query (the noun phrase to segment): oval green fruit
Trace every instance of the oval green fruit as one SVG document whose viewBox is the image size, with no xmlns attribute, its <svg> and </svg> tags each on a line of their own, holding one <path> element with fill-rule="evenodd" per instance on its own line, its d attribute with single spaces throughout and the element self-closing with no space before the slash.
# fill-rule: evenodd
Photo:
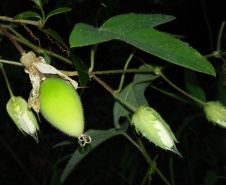
<svg viewBox="0 0 226 185">
<path fill-rule="evenodd" d="M 40 107 L 40 111 L 49 122 L 57 128 L 63 132 L 69 135 L 78 137 L 83 134 L 84 126 L 84 122 L 83 111 L 80 99 L 77 93 L 74 88 L 65 81 L 60 79 L 54 78 L 48 78 L 42 82 L 40 90 L 41 96 Z"/>
</svg>

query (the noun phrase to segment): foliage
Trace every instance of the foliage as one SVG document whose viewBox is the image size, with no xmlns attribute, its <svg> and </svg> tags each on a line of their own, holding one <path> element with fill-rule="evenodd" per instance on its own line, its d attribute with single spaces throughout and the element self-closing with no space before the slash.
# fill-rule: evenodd
<svg viewBox="0 0 226 185">
<path fill-rule="evenodd" d="M 224 21 L 218 34 L 219 24 L 215 35 L 217 42 L 217 47 L 204 56 L 188 44 L 189 40 L 182 41 L 182 37 L 164 31 L 177 33 L 174 23 L 177 16 L 171 16 L 166 14 L 146 13 L 133 13 L 125 11 L 114 13 L 124 6 L 121 0 L 98 3 L 99 9 L 91 4 L 98 1 L 53 1 L 31 0 L 22 12 L 14 11 L 13 19 L 6 14 L 1 16 L 0 65 L 4 75 L 0 75 L 1 84 L 0 93 L 0 116 L 2 136 L 0 138 L 1 143 L 5 149 L 1 157 L 7 169 L 0 168 L 0 184 L 50 184 L 131 184 L 196 184 L 213 185 L 217 183 L 225 184 L 225 142 L 225 109 L 226 103 L 225 46 L 220 42 L 224 39 L 223 35 Z M 35 94 L 43 79 L 60 76 L 70 84 L 79 82 L 80 88 L 72 86 L 80 95 L 83 106 L 85 118 L 85 133 L 79 139 L 65 135 L 50 127 L 44 117 L 29 103 L 35 95 L 35 106 L 39 100 L 39 93 Z M 6 105 L 10 98 L 9 92 L 11 96 L 21 96 L 28 101 L 28 107 L 33 109 L 37 113 L 40 128 L 38 145 L 34 145 L 31 140 L 18 132 L 7 114 Z M 32 50 L 41 56 L 34 59 L 28 58 L 29 65 L 23 60 L 27 53 L 23 48 L 28 51 Z M 163 1 L 148 2 L 157 7 L 169 7 L 174 3 L 168 4 Z M 168 133 L 167 138 L 173 142 L 169 147 L 165 145 L 165 137 L 163 133 Z M 15 167 L 7 166 L 10 159 L 15 159 Z M 15 48 L 19 50 L 22 56 L 19 63 L 19 55 Z M 220 121 L 222 127 L 212 126 Z M 220 102 L 210 108 L 211 102 Z M 21 130 L 20 122 L 16 122 L 17 127 Z M 131 7 L 135 0 L 125 6 Z M 174 151 L 178 154 L 171 153 L 163 149 Z M 202 45 L 197 50 L 205 50 Z M 178 4 L 187 2 L 177 0 Z M 5 35 L 13 42 L 5 39 Z M 23 73 L 23 67 L 28 75 Z M 60 103 L 65 103 L 63 97 Z M 77 111 L 74 115 L 79 116 Z M 199 42 L 195 41 L 197 47 Z M 70 48 L 67 43 L 68 39 Z"/>
</svg>

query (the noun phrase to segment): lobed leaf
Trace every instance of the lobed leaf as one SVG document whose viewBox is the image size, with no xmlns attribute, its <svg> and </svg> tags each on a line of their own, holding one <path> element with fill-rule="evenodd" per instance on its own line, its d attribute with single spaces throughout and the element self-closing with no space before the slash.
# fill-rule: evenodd
<svg viewBox="0 0 226 185">
<path fill-rule="evenodd" d="M 198 52 L 194 49 L 181 41 L 174 38 L 167 34 L 160 32 L 153 28 L 158 25 L 168 22 L 174 19 L 174 17 L 165 15 L 157 14 L 149 15 L 131 14 L 114 17 L 105 22 L 99 29 L 92 27 L 88 25 L 79 23 L 75 25 L 73 29 L 69 39 L 71 47 L 78 47 L 90 45 L 108 41 L 115 39 L 121 40 L 138 48 L 146 52 L 154 55 L 169 62 L 185 67 L 201 72 L 215 76 L 215 71 L 211 64 Z"/>
</svg>

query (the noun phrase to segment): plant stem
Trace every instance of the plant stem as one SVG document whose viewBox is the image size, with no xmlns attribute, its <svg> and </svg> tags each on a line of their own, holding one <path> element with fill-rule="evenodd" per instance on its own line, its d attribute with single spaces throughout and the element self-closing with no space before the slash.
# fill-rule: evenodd
<svg viewBox="0 0 226 185">
<path fill-rule="evenodd" d="M 218 56 L 222 56 L 226 55 L 226 52 L 215 51 L 210 54 L 205 55 L 204 57 L 207 58 L 214 57 Z M 218 57 L 218 58 L 219 58 L 220 57 Z"/>
<path fill-rule="evenodd" d="M 141 147 L 127 134 L 124 132 L 121 134 L 126 137 L 139 151 L 143 154 Z"/>
<path fill-rule="evenodd" d="M 96 74 L 103 74 L 118 73 L 147 73 L 154 72 L 157 70 L 154 68 L 152 69 L 128 69 L 124 70 L 126 69 L 118 70 L 112 70 L 100 71 L 96 71 L 92 73 Z"/>
<path fill-rule="evenodd" d="M 221 41 L 223 30 L 225 25 L 225 21 L 223 21 L 221 25 L 220 30 L 218 35 L 217 46 L 217 51 L 220 52 L 221 45 Z"/>
<path fill-rule="evenodd" d="M 205 102 L 202 101 L 192 96 L 181 89 L 174 84 L 164 75 L 160 69 L 156 67 L 156 74 L 158 74 L 168 83 L 177 90 L 188 97 L 194 100 L 195 101 L 196 101 L 201 104 L 204 105 L 205 105 Z"/>
<path fill-rule="evenodd" d="M 28 40 L 23 37 L 23 36 L 10 26 L 8 25 L 4 25 L 3 27 L 9 30 L 17 36 L 17 37 L 26 41 L 29 42 Z"/>
<path fill-rule="evenodd" d="M 90 69 L 89 69 L 91 73 L 93 71 L 94 67 L 94 61 L 95 55 L 94 50 L 95 52 L 95 46 L 93 45 L 91 49 L 91 58 Z"/>
<path fill-rule="evenodd" d="M 120 97 L 118 93 L 116 93 L 113 89 L 100 79 L 96 76 L 95 75 L 92 71 L 90 74 L 97 82 L 98 82 L 108 91 L 118 100 L 131 111 L 134 112 L 136 111 L 136 108 L 131 105 L 125 101 L 125 100 Z"/>
<path fill-rule="evenodd" d="M 9 90 L 9 93 L 12 99 L 14 97 L 13 93 L 8 80 L 6 73 L 2 65 L 0 65 L 0 67 L 1 69 L 6 82 L 8 90 Z"/>
<path fill-rule="evenodd" d="M 24 51 L 21 46 L 17 43 L 7 31 L 0 25 L 0 28 L 4 33 L 12 42 L 14 44 L 21 54 L 25 53 L 24 52 Z"/>
<path fill-rule="evenodd" d="M 154 162 L 152 160 L 148 154 L 142 142 L 142 141 L 135 131 L 133 128 L 133 132 L 137 140 L 137 142 L 135 145 L 133 140 L 133 143 L 131 140 L 132 140 L 131 138 L 129 139 L 129 137 L 128 135 L 127 137 L 139 150 L 142 154 L 149 165 L 150 166 L 155 170 L 164 181 L 167 185 L 171 185 L 170 184 L 163 174 L 162 173 L 158 168 Z M 131 119 L 128 115 L 127 118 L 128 120 L 131 124 Z M 126 135 L 125 133 L 124 135 Z"/>
<path fill-rule="evenodd" d="M 44 11 L 42 6 L 41 9 L 40 8 L 42 15 L 42 24 L 39 26 L 43 27 L 44 27 L 44 26 L 46 22 L 45 12 Z"/>
<path fill-rule="evenodd" d="M 0 20 L 12 22 L 21 23 L 28 24 L 36 26 L 41 26 L 42 25 L 42 21 L 41 20 L 35 21 L 23 19 L 15 19 L 10 17 L 4 16 L 0 16 Z"/>
<path fill-rule="evenodd" d="M 69 64 L 72 64 L 72 61 L 67 58 L 64 57 L 60 55 L 53 52 L 51 52 L 47 50 L 40 48 L 35 45 L 31 43 L 26 41 L 26 40 L 16 37 L 18 36 L 12 35 L 11 36 L 12 38 L 17 41 L 33 49 L 35 52 L 43 54 L 45 52 L 52 56 L 61 60 Z M 1 31 L 0 33 L 1 35 Z"/>
<path fill-rule="evenodd" d="M 141 137 L 137 137 L 138 144 L 140 145 L 142 152 L 142 153 L 144 156 L 149 165 L 155 170 L 167 185 L 171 185 L 162 173 L 156 166 L 156 165 L 152 160 L 148 154 L 140 138 Z"/>
<path fill-rule="evenodd" d="M 3 63 L 15 65 L 20 66 L 24 66 L 20 63 L 15 61 L 12 61 L 0 59 L 0 62 Z"/>
<path fill-rule="evenodd" d="M 123 85 L 125 77 L 125 72 L 123 72 L 121 78 L 118 90 L 115 92 L 119 92 L 117 93 L 121 92 Z M 134 49 L 133 51 L 127 60 L 125 66 L 124 65 L 124 70 L 126 70 L 128 66 L 134 55 L 135 51 Z"/>
</svg>

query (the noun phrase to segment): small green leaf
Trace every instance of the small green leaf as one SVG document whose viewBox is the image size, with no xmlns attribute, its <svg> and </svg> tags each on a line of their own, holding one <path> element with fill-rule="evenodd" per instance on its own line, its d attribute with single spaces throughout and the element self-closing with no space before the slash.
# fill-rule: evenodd
<svg viewBox="0 0 226 185">
<path fill-rule="evenodd" d="M 72 156 L 68 162 L 61 176 L 61 183 L 63 183 L 70 174 L 72 171 L 82 159 L 86 157 L 89 153 L 103 142 L 111 138 L 112 137 L 123 134 L 125 133 L 128 126 L 128 123 L 127 126 L 125 125 L 121 127 L 123 129 L 117 130 L 114 128 L 112 128 L 108 130 L 89 130 L 87 133 L 92 139 L 91 143 L 85 147 L 83 147 L 81 146 L 77 148 Z"/>
<path fill-rule="evenodd" d="M 79 76 L 79 81 L 81 86 L 85 86 L 88 80 L 89 80 L 88 69 L 86 65 L 85 65 L 81 59 L 80 59 L 75 55 L 71 54 L 71 57 L 77 71 Z"/>
<path fill-rule="evenodd" d="M 124 88 L 120 94 L 120 97 L 124 99 L 126 101 L 131 105 L 136 108 L 138 108 L 142 105 L 148 106 L 148 103 L 145 98 L 144 93 L 146 89 L 151 83 L 154 78 L 157 77 L 151 74 L 136 74 L 132 83 L 131 83 Z M 113 109 L 114 117 L 114 124 L 116 128 L 119 128 L 119 124 L 118 122 L 120 117 L 126 116 L 130 113 L 128 109 L 125 108 L 122 104 L 117 101 L 116 101 Z M 142 66 L 138 69 L 145 69 L 147 68 L 146 66 Z"/>
<path fill-rule="evenodd" d="M 42 8 L 42 1 L 40 0 L 32 0 L 41 10 Z"/>
<path fill-rule="evenodd" d="M 78 47 L 90 45 L 108 41 L 110 40 L 117 39 L 123 41 L 132 45 L 140 49 L 156 56 L 169 62 L 185 67 L 201 72 L 215 76 L 215 71 L 212 65 L 198 52 L 187 44 L 180 41 L 174 38 L 167 34 L 165 34 L 154 29 L 153 27 L 166 22 L 172 20 L 172 17 L 169 18 L 165 15 L 150 15 L 128 14 L 114 17 L 105 22 L 101 28 L 97 29 L 92 27 L 88 25 L 82 24 L 76 24 L 70 35 L 70 43 L 71 47 Z"/>
<path fill-rule="evenodd" d="M 41 19 L 41 16 L 37 13 L 33 11 L 25 11 L 27 12 L 23 12 L 15 16 L 14 15 L 14 19 L 20 19 L 33 18 L 37 18 Z"/>
<path fill-rule="evenodd" d="M 56 31 L 49 28 L 47 29 L 43 29 L 39 28 L 39 29 L 50 36 L 54 39 L 63 47 L 69 52 L 69 49 L 67 45 L 66 45 L 61 37 Z"/>
<path fill-rule="evenodd" d="M 53 10 L 47 14 L 49 15 L 46 16 L 46 20 L 52 16 L 58 14 L 63 13 L 69 11 L 73 10 L 72 9 L 67 7 L 60 7 L 62 8 L 58 8 L 54 10 Z"/>
<path fill-rule="evenodd" d="M 45 51 L 43 51 L 43 56 L 45 60 L 46 63 L 49 64 L 51 63 L 51 58 L 49 54 Z"/>
</svg>

